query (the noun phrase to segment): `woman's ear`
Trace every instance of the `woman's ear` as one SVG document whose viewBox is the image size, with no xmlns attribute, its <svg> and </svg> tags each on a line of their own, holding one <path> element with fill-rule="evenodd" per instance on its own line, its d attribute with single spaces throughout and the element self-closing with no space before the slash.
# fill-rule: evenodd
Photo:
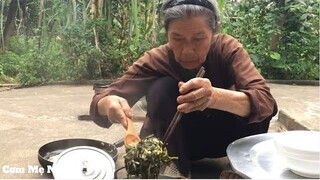
<svg viewBox="0 0 320 180">
<path fill-rule="evenodd" d="M 221 27 L 221 22 L 219 21 L 218 20 L 216 24 L 216 28 L 218 31 Z"/>
<path fill-rule="evenodd" d="M 220 32 L 219 31 L 221 26 L 221 22 L 220 21 L 216 21 L 214 31 L 216 33 Z"/>
</svg>

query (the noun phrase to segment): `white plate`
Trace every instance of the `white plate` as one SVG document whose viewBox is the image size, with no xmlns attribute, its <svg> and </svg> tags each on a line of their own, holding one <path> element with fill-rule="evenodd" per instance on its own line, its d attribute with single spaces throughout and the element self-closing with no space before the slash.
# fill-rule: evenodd
<svg viewBox="0 0 320 180">
<path fill-rule="evenodd" d="M 266 133 L 242 138 L 235 141 L 228 146 L 227 151 L 227 155 L 230 161 L 232 168 L 236 172 L 244 178 L 257 179 L 300 179 L 305 178 L 294 173 L 288 168 L 284 164 L 281 159 L 277 154 L 275 148 L 273 140 L 277 133 Z"/>
</svg>

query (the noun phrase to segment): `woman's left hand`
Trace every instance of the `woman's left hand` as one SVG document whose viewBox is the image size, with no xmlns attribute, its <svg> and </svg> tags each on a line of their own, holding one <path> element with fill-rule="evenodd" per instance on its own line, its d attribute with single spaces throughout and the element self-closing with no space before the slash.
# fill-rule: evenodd
<svg viewBox="0 0 320 180">
<path fill-rule="evenodd" d="M 199 110 L 199 111 L 203 111 L 205 109 L 211 104 L 214 99 L 212 94 L 213 92 L 213 88 L 209 79 L 205 78 L 194 78 L 190 80 L 184 83 L 185 82 L 179 82 L 178 87 L 179 87 L 179 91 L 181 95 L 177 97 L 178 106 L 177 108 L 179 112 L 187 113 Z"/>
</svg>

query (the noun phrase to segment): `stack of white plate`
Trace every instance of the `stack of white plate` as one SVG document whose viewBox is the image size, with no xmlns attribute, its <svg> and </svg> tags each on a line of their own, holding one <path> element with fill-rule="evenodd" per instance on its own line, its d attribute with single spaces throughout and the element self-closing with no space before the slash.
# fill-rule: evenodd
<svg viewBox="0 0 320 180">
<path fill-rule="evenodd" d="M 287 167 L 293 172 L 301 176 L 312 178 L 320 178 L 320 132 L 316 131 L 304 131 L 300 130 L 298 131 L 290 131 L 279 133 L 274 139 L 276 150 L 281 158 L 283 159 Z"/>
</svg>

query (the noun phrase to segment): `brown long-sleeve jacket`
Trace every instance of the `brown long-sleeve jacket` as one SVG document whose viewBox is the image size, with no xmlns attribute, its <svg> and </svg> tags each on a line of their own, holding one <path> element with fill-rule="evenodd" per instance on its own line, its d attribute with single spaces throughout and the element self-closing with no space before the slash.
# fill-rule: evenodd
<svg viewBox="0 0 320 180">
<path fill-rule="evenodd" d="M 277 109 L 275 101 L 270 92 L 265 80 L 260 74 L 252 63 L 248 54 L 241 44 L 234 38 L 228 35 L 219 34 L 214 37 L 213 43 L 208 54 L 204 65 L 206 72 L 204 77 L 209 79 L 214 87 L 216 87 L 244 92 L 249 98 L 251 106 L 251 113 L 247 119 L 248 123 L 260 122 L 275 113 Z M 97 104 L 100 99 L 108 95 L 117 95 L 126 99 L 131 107 L 144 95 L 145 95 L 151 83 L 156 79 L 163 76 L 171 76 L 180 81 L 185 81 L 185 74 L 182 68 L 174 59 L 174 54 L 167 43 L 144 53 L 144 55 L 139 59 L 126 71 L 122 77 L 117 80 L 101 93 L 94 96 L 90 106 L 90 113 L 94 118 L 95 123 L 103 127 L 110 127 L 111 124 L 107 117 L 100 116 L 98 112 Z"/>
</svg>

